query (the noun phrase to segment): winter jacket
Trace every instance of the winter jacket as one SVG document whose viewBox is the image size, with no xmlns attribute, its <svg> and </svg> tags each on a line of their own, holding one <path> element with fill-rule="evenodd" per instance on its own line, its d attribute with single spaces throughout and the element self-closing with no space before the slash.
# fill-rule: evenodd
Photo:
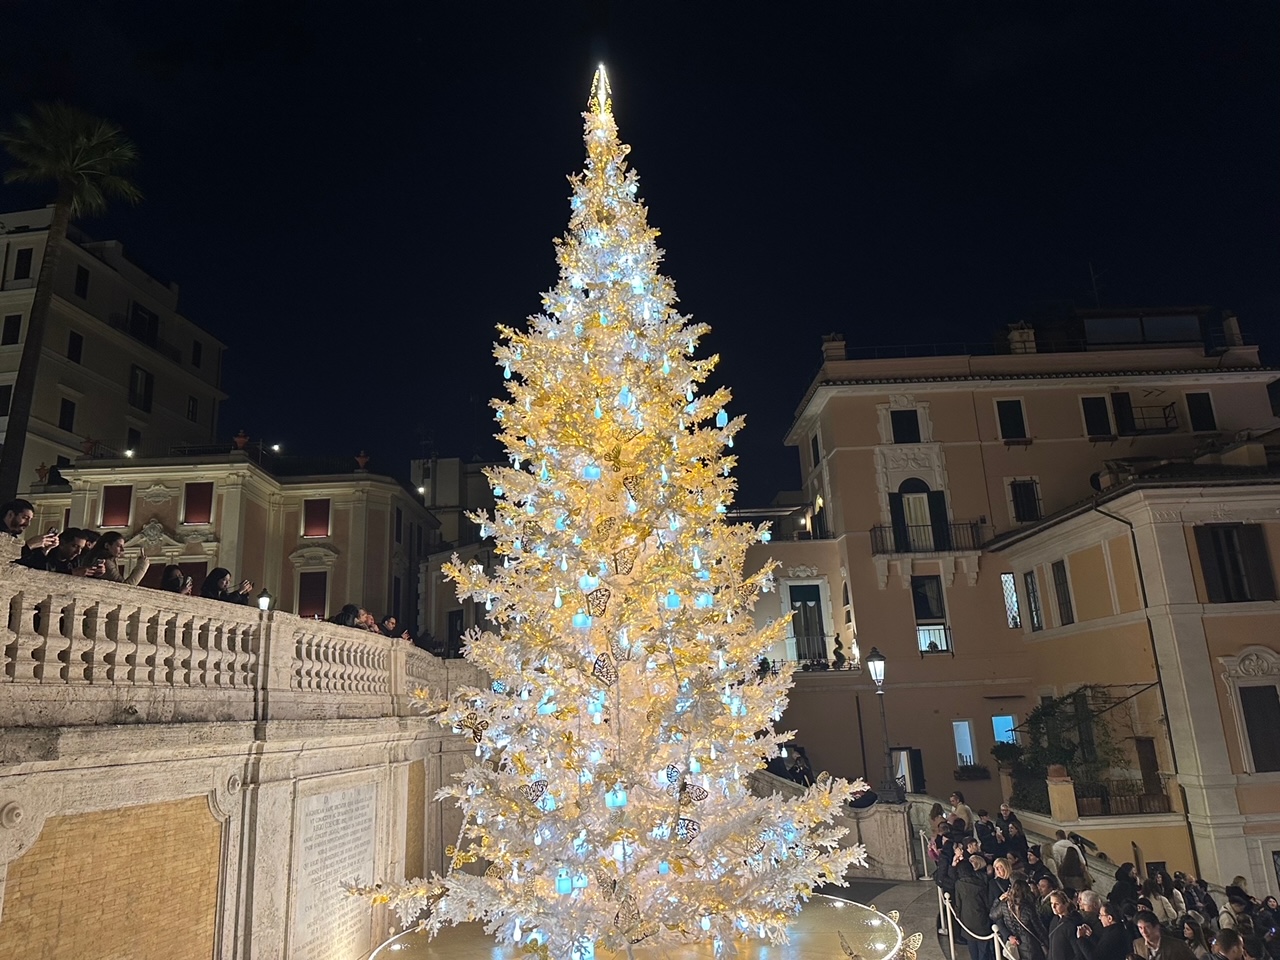
<svg viewBox="0 0 1280 960">
<path fill-rule="evenodd" d="M 1018 951 L 1020 960 L 1046 960 L 1047 942 L 1047 935 L 1038 913 L 1034 902 L 1024 902 L 1016 905 L 1012 900 L 1002 900 L 994 910 L 994 921 L 1004 941 L 1015 936 L 1019 942 Z"/>
<path fill-rule="evenodd" d="M 991 904 L 986 877 L 975 872 L 971 866 L 964 864 L 956 881 L 953 901 L 960 923 L 970 932 L 979 937 L 989 935 L 991 926 L 990 913 Z"/>
</svg>

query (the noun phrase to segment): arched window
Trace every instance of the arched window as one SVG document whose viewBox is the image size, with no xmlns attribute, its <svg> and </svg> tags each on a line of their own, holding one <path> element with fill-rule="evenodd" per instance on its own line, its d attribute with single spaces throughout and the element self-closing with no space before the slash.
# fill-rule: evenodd
<svg viewBox="0 0 1280 960">
<path fill-rule="evenodd" d="M 952 544 L 945 492 L 931 490 L 924 480 L 913 477 L 902 481 L 897 492 L 889 495 L 890 513 L 894 536 L 895 552 L 904 553 L 942 551 L 951 549 Z"/>
</svg>

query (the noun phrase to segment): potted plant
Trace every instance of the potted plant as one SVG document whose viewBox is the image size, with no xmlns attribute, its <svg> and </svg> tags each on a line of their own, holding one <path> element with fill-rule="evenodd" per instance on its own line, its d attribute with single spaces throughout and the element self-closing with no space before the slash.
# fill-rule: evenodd
<svg viewBox="0 0 1280 960">
<path fill-rule="evenodd" d="M 972 764 L 960 764 L 954 771 L 954 780 L 959 781 L 987 780 L 991 778 L 991 771 L 986 765 L 970 763 Z"/>
</svg>

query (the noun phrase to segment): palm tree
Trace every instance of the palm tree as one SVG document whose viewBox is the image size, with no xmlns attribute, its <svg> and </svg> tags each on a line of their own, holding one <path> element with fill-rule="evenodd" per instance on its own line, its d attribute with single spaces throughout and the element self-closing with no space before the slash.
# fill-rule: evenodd
<svg viewBox="0 0 1280 960">
<path fill-rule="evenodd" d="M 52 299 L 55 270 L 70 221 L 77 216 L 105 213 L 109 197 L 136 202 L 142 197 L 137 187 L 126 177 L 139 156 L 135 146 L 116 125 L 60 102 L 36 105 L 32 116 L 16 115 L 13 129 L 0 134 L 0 142 L 18 164 L 4 173 L 5 182 L 53 183 L 58 190 L 28 322 L 28 328 L 16 377 L 0 461 L 0 503 L 17 494 L 40 357 Z"/>
</svg>

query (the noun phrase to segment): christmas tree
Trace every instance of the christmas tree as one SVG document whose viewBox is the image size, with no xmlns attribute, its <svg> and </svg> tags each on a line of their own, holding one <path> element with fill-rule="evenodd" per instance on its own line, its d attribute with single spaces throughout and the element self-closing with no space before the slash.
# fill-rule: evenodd
<svg viewBox="0 0 1280 960">
<path fill-rule="evenodd" d="M 596 76 L 585 118 L 586 168 L 573 178 L 569 232 L 556 245 L 561 277 L 525 330 L 502 327 L 495 351 L 510 396 L 493 403 L 510 466 L 488 471 L 496 502 L 495 514 L 474 516 L 502 561 L 491 571 L 456 561 L 446 569 L 462 596 L 482 602 L 493 630 L 468 634 L 466 657 L 493 678 L 491 689 L 464 689 L 436 708 L 440 722 L 472 738 L 478 759 L 442 794 L 458 798 L 465 820 L 448 875 L 376 892 L 410 918 L 430 906 L 427 927 L 479 919 L 498 940 L 558 960 L 581 960 L 641 943 L 709 941 L 720 951 L 744 936 L 781 942 L 801 900 L 822 882 L 841 883 L 851 863 L 865 863 L 861 847 L 840 848 L 833 820 L 858 785 L 825 776 L 796 800 L 754 796 L 749 778 L 788 738 L 772 729 L 785 706 L 790 675 L 759 670 L 761 659 L 786 631 L 785 619 L 757 629 L 750 613 L 759 592 L 772 586 L 771 568 L 742 578 L 745 550 L 769 531 L 724 520 L 735 488 L 729 449 L 743 419 L 728 415 L 729 391 L 698 393 L 718 358 L 697 359 L 697 345 L 709 329 L 676 312 L 673 284 L 658 272 L 661 253 L 618 137 L 603 66 Z"/>
</svg>

